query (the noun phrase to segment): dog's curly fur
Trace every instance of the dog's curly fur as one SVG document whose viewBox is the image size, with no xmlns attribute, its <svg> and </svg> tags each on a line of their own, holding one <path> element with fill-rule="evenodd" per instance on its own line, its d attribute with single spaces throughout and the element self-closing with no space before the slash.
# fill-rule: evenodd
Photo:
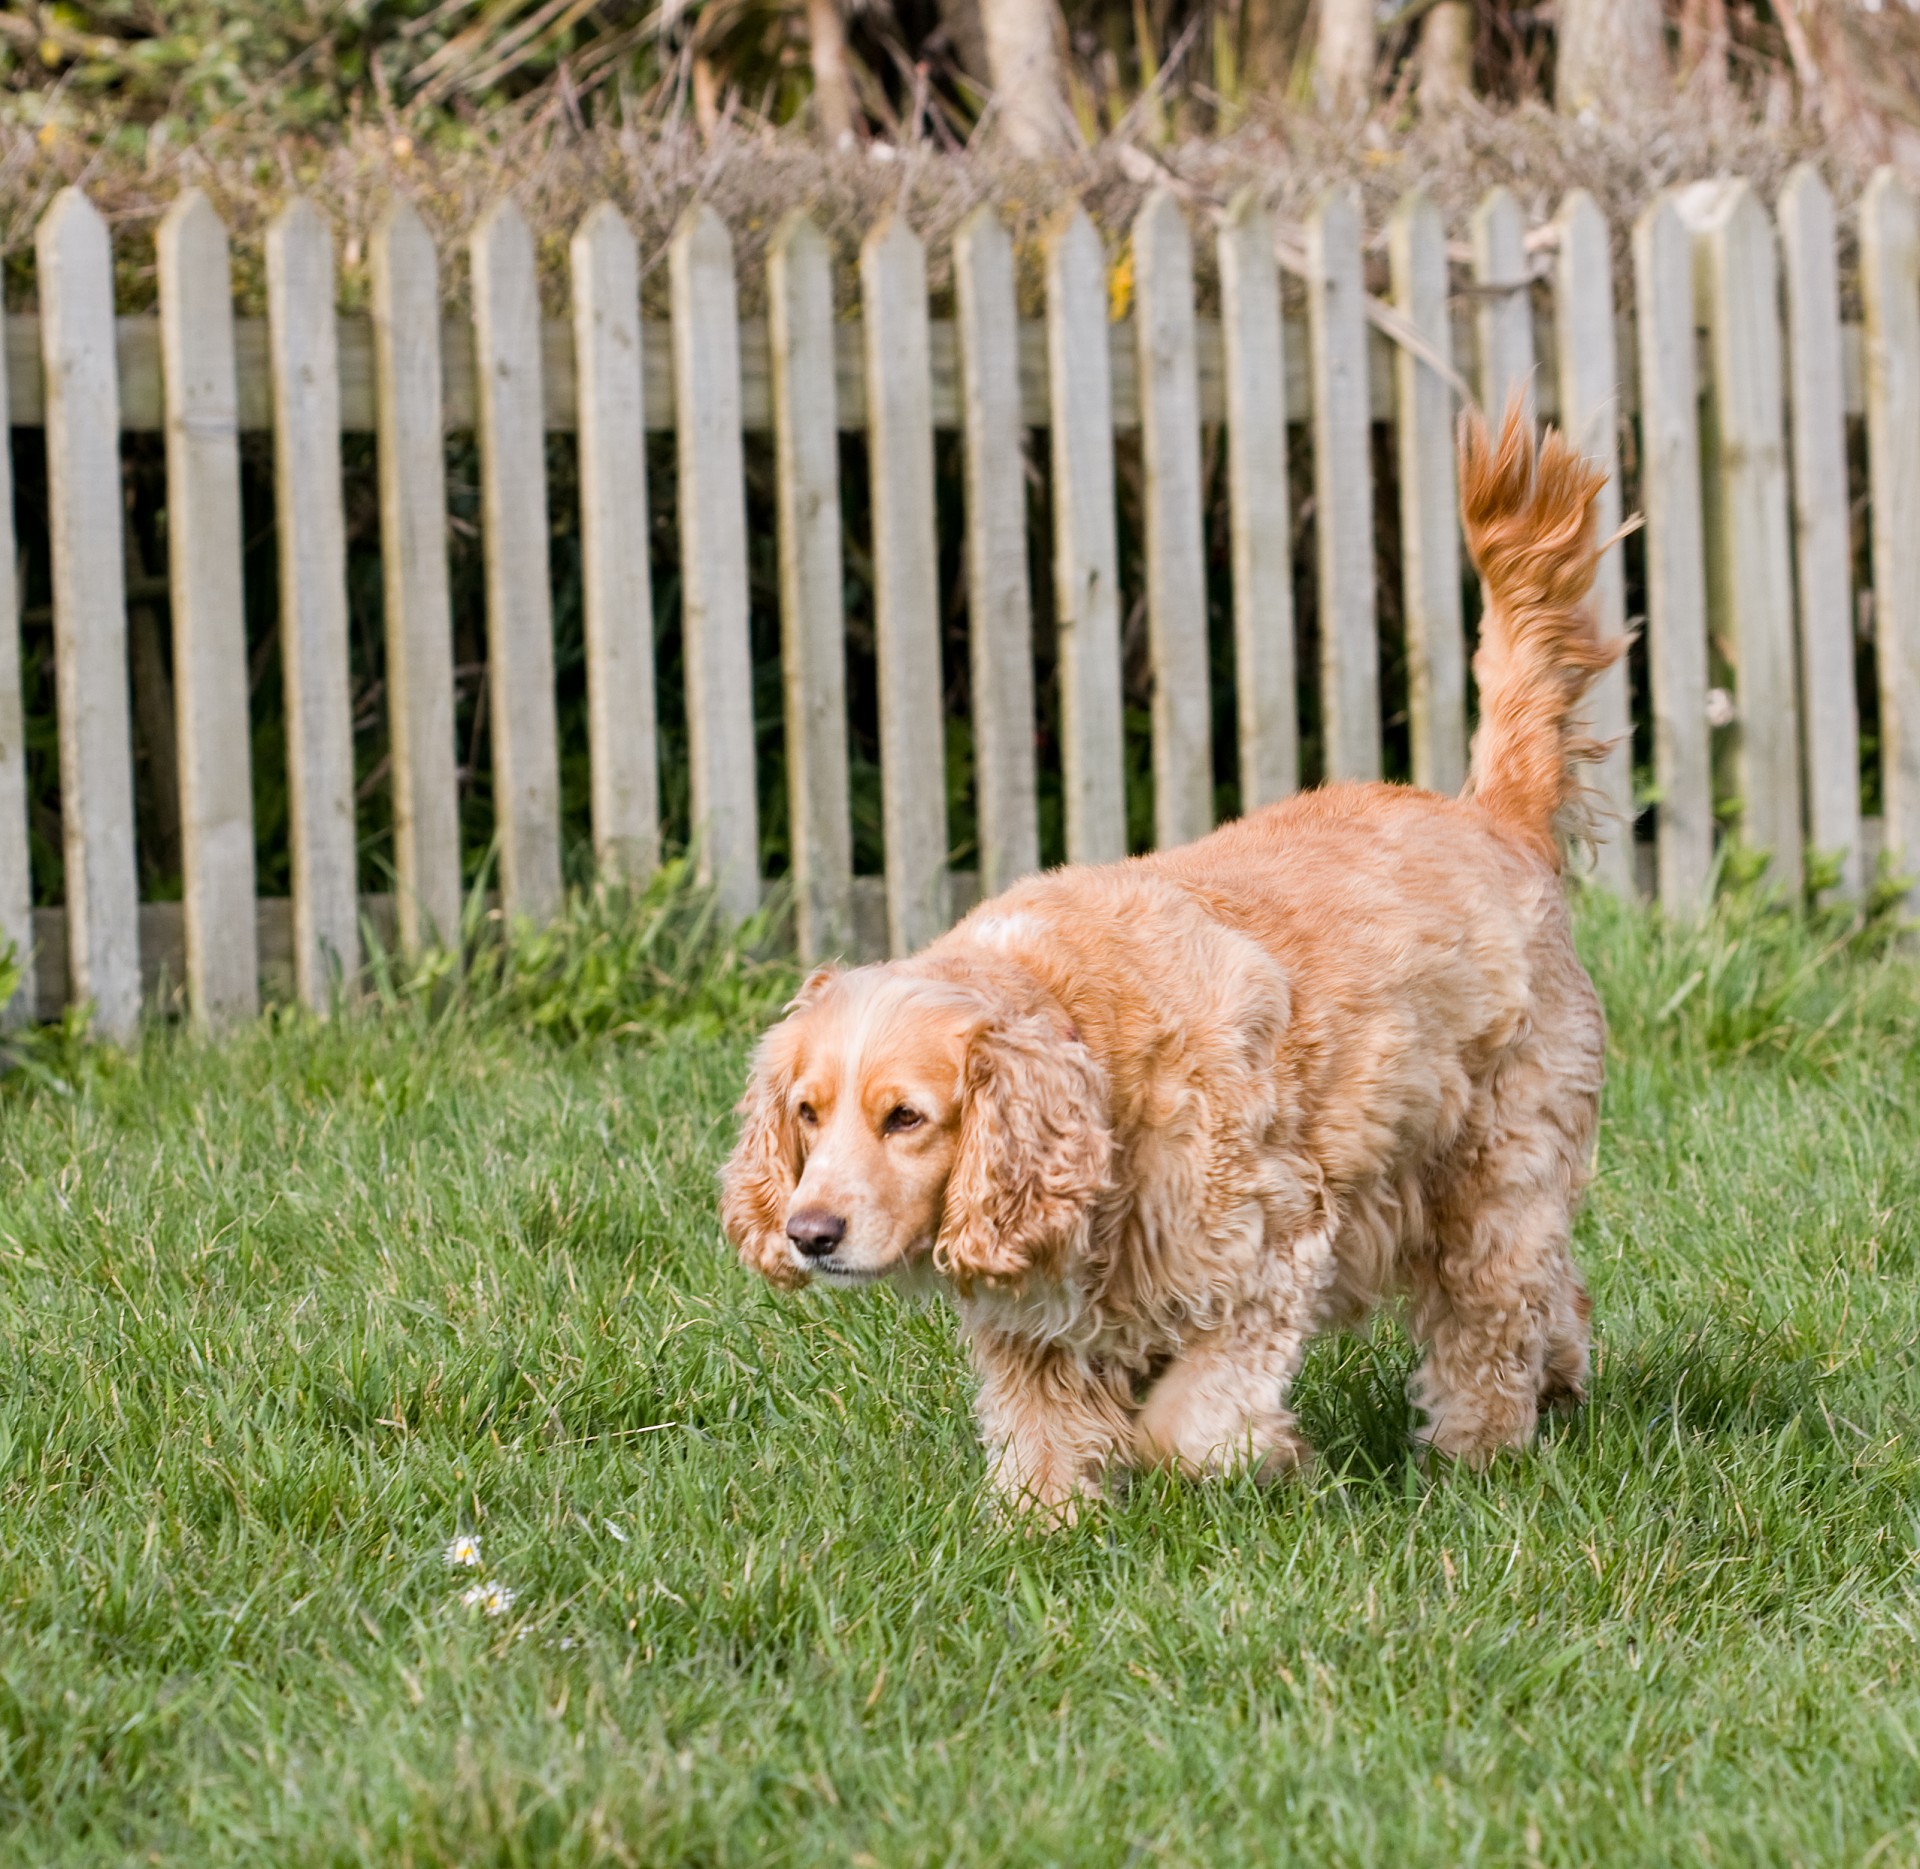
<svg viewBox="0 0 1920 1869">
<path fill-rule="evenodd" d="M 1588 1298 L 1569 1254 L 1569 1221 L 1589 1174 L 1603 1068 L 1603 1014 L 1573 948 L 1561 882 L 1563 838 L 1579 826 L 1580 697 L 1624 645 L 1600 639 L 1582 606 L 1594 573 L 1596 470 L 1510 409 L 1497 445 L 1471 416 L 1461 440 L 1462 517 L 1489 599 L 1476 666 L 1483 710 L 1467 789 L 1459 800 L 1388 785 L 1333 785 L 1257 812 L 1190 846 L 1109 867 L 1064 869 L 1019 883 L 909 961 L 814 976 L 759 1051 L 725 1185 L 724 1222 L 745 1259 L 778 1283 L 845 1282 L 920 1268 L 946 1285 L 980 1373 L 979 1416 L 1003 1496 L 1065 1519 L 1116 1464 L 1276 1473 L 1310 1458 L 1287 1403 L 1308 1339 L 1399 1293 L 1425 1357 L 1412 1385 L 1432 1449 L 1472 1463 L 1530 1441 L 1542 1405 L 1581 1396 L 1588 1371 Z M 797 1243 L 822 1224 L 843 1229 L 830 1251 Z"/>
</svg>

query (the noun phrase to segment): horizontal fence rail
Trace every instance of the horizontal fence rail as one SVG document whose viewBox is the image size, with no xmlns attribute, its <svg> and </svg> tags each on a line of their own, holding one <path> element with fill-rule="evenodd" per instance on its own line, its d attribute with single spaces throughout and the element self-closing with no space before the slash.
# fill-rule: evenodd
<svg viewBox="0 0 1920 1869">
<path fill-rule="evenodd" d="M 157 980 L 179 982 L 198 1022 L 248 1016 L 265 986 L 323 1008 L 359 965 L 361 921 L 412 951 L 456 933 L 462 893 L 446 435 L 475 435 L 499 897 L 508 916 L 539 924 L 561 899 L 560 770 L 545 434 L 576 432 L 593 849 L 602 872 L 639 882 L 659 863 L 662 830 L 646 432 L 672 430 L 691 821 L 703 872 L 734 915 L 762 900 L 744 436 L 772 433 L 789 844 L 797 938 L 805 955 L 908 950 L 1038 862 L 1033 589 L 1052 580 L 1064 850 L 1076 861 L 1126 853 L 1122 670 L 1143 657 L 1155 842 L 1201 835 L 1215 814 L 1206 491 L 1209 436 L 1224 429 L 1234 746 L 1245 809 L 1302 782 L 1290 462 L 1310 458 L 1321 777 L 1370 777 L 1382 770 L 1382 615 L 1402 620 L 1412 778 L 1450 792 L 1464 777 L 1471 701 L 1451 433 L 1463 383 L 1493 409 L 1517 390 L 1606 468 L 1602 526 L 1618 524 L 1627 470 L 1647 520 L 1642 715 L 1652 721 L 1649 835 L 1636 841 L 1626 663 L 1595 689 L 1590 724 L 1612 746 L 1595 786 L 1623 829 L 1597 861 L 1601 883 L 1697 910 L 1726 811 L 1786 887 L 1833 858 L 1842 895 L 1860 896 L 1882 851 L 1903 872 L 1920 865 L 1920 211 L 1889 170 L 1859 204 L 1861 325 L 1841 322 L 1835 207 L 1816 173 L 1800 168 L 1772 211 L 1738 179 L 1669 190 L 1633 229 L 1630 277 L 1615 278 L 1605 219 L 1580 191 L 1540 230 L 1498 189 L 1458 233 L 1417 193 L 1371 241 L 1355 195 L 1326 196 L 1292 247 L 1249 194 L 1204 228 L 1164 189 L 1142 204 L 1120 270 L 1081 211 L 1048 238 L 1042 317 L 1019 316 L 1012 242 L 986 209 L 955 237 L 955 317 L 930 318 L 925 247 L 899 214 L 873 229 L 859 253 L 860 317 L 835 319 L 830 246 L 803 214 L 773 240 L 766 317 L 741 317 L 730 231 L 710 206 L 689 209 L 665 254 L 672 317 L 643 318 L 633 234 L 605 203 L 572 233 L 569 317 L 542 317 L 532 233 L 511 201 L 495 202 L 456 255 L 402 202 L 374 233 L 370 315 L 335 315 L 332 234 L 314 203 L 291 203 L 267 235 L 268 318 L 234 318 L 227 232 L 203 196 L 183 195 L 158 229 L 158 315 L 116 318 L 108 228 L 78 189 L 57 196 L 37 233 L 38 311 L 6 317 L 0 387 L 14 430 L 44 428 L 65 902 L 31 903 L 19 639 L 0 631 L 0 940 L 37 950 L 36 972 L 5 1017 L 88 999 L 104 1031 L 126 1034 Z M 128 605 L 156 594 L 122 556 L 121 434 L 163 434 L 182 903 L 137 902 Z M 376 435 L 395 889 L 356 896 L 341 436 Z M 293 900 L 255 900 L 239 438 L 272 432 Z M 840 434 L 867 438 L 885 876 L 853 874 Z M 961 433 L 979 874 L 950 870 L 936 433 Z M 1137 644 L 1120 589 L 1115 437 L 1138 449 L 1144 564 Z M 1870 627 L 1881 822 L 1863 822 L 1855 637 Z M 1048 432 L 1052 564 L 1031 563 L 1029 430 Z M 1620 544 L 1605 555 L 1594 602 L 1607 630 L 1630 625 Z M 1397 603 L 1382 608 L 1378 476 L 1398 517 Z M 1217 241 L 1220 315 L 1196 316 L 1195 240 Z M 1865 546 L 1853 544 L 1849 424 L 1864 428 Z M 456 265 L 472 279 L 472 316 L 446 313 L 441 280 Z M 20 604 L 11 549 L 0 553 L 0 610 Z M 1385 301 L 1367 289 L 1371 248 L 1384 248 Z"/>
<path fill-rule="evenodd" d="M 162 432 L 166 422 L 159 318 L 135 313 L 114 320 L 114 350 L 121 391 L 121 425 L 127 432 Z M 341 427 L 350 434 L 378 429 L 374 321 L 363 314 L 341 314 L 337 320 Z M 270 331 L 264 317 L 234 319 L 238 423 L 241 432 L 268 432 L 274 427 Z M 38 314 L 8 313 L 5 320 L 10 424 L 34 429 L 44 424 L 46 397 Z M 580 426 L 574 321 L 544 318 L 540 327 L 543 426 L 551 433 L 572 433 Z M 469 318 L 446 314 L 441 320 L 441 416 L 448 433 L 477 427 L 475 334 Z M 772 346 L 767 320 L 743 317 L 739 332 L 742 426 L 751 433 L 775 428 Z M 929 406 L 933 424 L 944 431 L 963 427 L 964 393 L 959 330 L 954 320 L 929 321 Z M 836 322 L 831 338 L 837 425 L 845 431 L 867 428 L 864 323 L 855 318 Z M 635 318 L 640 330 L 645 424 L 652 431 L 675 427 L 671 321 Z M 1021 317 L 1016 323 L 1015 375 L 1023 424 L 1034 429 L 1050 425 L 1046 320 Z M 1228 366 L 1221 320 L 1201 315 L 1194 320 L 1194 362 L 1200 419 L 1218 424 L 1227 418 Z M 1140 426 L 1139 353 L 1133 318 L 1107 324 L 1113 428 L 1126 432 Z M 1311 419 L 1312 386 L 1306 318 L 1286 315 L 1283 381 L 1287 419 L 1297 425 Z M 1396 403 L 1395 340 L 1375 326 L 1367 331 L 1369 402 L 1379 419 L 1390 419 Z M 1542 308 L 1533 313 L 1537 413 L 1549 421 L 1559 416 L 1553 313 Z M 1851 321 L 1840 330 L 1843 413 L 1859 418 L 1867 408 L 1863 327 Z M 1472 312 L 1449 315 L 1450 350 L 1461 359 L 1477 356 L 1479 340 Z M 1618 385 L 1622 413 L 1638 413 L 1637 387 L 1630 376 Z M 1623 319 L 1618 336 L 1622 356 L 1631 355 L 1631 322 Z"/>
</svg>

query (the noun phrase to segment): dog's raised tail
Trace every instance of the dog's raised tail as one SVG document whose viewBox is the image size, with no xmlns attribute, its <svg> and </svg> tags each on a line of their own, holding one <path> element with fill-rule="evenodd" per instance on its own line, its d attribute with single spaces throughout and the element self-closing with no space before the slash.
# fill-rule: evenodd
<svg viewBox="0 0 1920 1869">
<path fill-rule="evenodd" d="M 1466 792 L 1489 816 L 1557 866 L 1567 840 L 1594 834 L 1581 807 L 1587 791 L 1573 768 L 1604 756 L 1607 746 L 1582 734 L 1577 716 L 1580 702 L 1594 679 L 1625 651 L 1626 638 L 1602 638 L 1586 604 L 1603 544 L 1596 536 L 1594 502 L 1607 477 L 1553 429 L 1536 445 L 1532 422 L 1518 396 L 1509 404 L 1497 443 L 1475 410 L 1462 418 L 1459 449 L 1461 511 L 1469 552 L 1485 583 L 1486 605 L 1474 666 L 1481 706 Z"/>
</svg>

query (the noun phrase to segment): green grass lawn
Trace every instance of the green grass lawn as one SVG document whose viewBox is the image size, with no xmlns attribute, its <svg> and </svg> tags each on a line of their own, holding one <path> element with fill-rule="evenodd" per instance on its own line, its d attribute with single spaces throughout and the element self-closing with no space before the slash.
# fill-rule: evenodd
<svg viewBox="0 0 1920 1869">
<path fill-rule="evenodd" d="M 1051 1541 L 1003 1533 L 986 1512 L 965 1367 L 946 1315 L 876 1294 L 780 1299 L 732 1264 L 713 1198 L 752 1021 L 780 983 L 764 968 L 737 992 L 724 954 L 684 1004 L 665 992 L 625 1017 L 620 944 L 602 927 L 431 1015 L 414 1000 L 326 1025 L 285 1018 L 215 1044 L 159 1032 L 129 1057 L 45 1043 L 0 1083 L 0 1854 L 7 1862 L 326 1863 L 1894 1863 L 1920 1860 L 1920 1277 L 1920 969 L 1818 938 L 1735 899 L 1697 936 L 1588 903 L 1581 929 L 1615 1026 L 1600 1172 L 1579 1236 L 1596 1303 L 1598 1370 L 1592 1404 L 1486 1478 L 1427 1476 L 1405 1458 L 1407 1343 L 1395 1327 L 1316 1348 L 1299 1400 L 1328 1468 L 1311 1487 L 1188 1490 L 1154 1480 Z M 449 1541 L 475 1534 L 482 1566 L 450 1568 Z M 502 1613 L 461 1599 L 495 1584 Z"/>
</svg>

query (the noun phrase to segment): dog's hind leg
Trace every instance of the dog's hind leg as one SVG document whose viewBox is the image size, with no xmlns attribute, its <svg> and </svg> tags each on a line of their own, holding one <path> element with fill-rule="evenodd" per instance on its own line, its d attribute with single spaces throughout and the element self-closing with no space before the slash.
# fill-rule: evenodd
<svg viewBox="0 0 1920 1869">
<path fill-rule="evenodd" d="M 1583 1397 L 1588 1367 L 1588 1298 L 1568 1249 L 1571 1212 L 1582 1175 L 1570 1151 L 1536 1134 L 1482 1153 L 1430 1202 L 1430 1245 L 1410 1259 L 1410 1328 L 1428 1352 L 1410 1384 L 1410 1396 L 1426 1417 L 1417 1438 L 1443 1455 L 1481 1466 L 1502 1448 L 1523 1448 L 1531 1441 L 1541 1406 Z"/>
</svg>

